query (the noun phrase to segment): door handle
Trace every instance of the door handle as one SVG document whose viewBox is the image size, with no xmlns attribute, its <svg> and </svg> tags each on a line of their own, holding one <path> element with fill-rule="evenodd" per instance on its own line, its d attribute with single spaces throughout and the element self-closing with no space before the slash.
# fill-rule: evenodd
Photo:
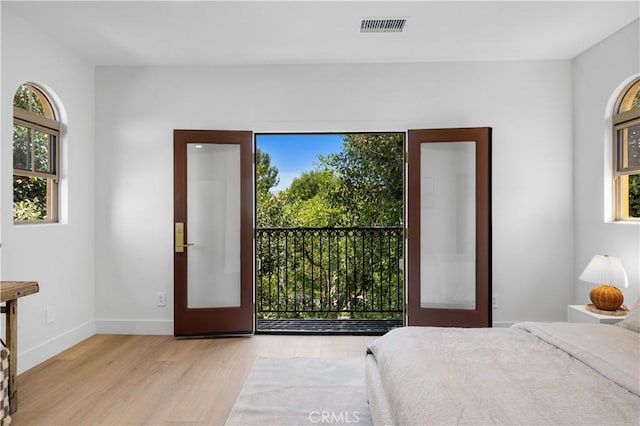
<svg viewBox="0 0 640 426">
<path fill-rule="evenodd" d="M 183 253 L 185 248 L 191 247 L 195 245 L 192 243 L 184 243 L 184 223 L 177 222 L 175 225 L 175 253 Z"/>
</svg>

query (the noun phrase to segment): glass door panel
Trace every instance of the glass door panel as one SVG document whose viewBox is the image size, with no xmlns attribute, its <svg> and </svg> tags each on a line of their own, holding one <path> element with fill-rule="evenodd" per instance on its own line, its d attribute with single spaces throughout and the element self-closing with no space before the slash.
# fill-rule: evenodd
<svg viewBox="0 0 640 426">
<path fill-rule="evenodd" d="M 240 146 L 227 144 L 206 144 L 188 143 L 187 148 L 187 227 L 189 231 L 189 251 L 187 265 L 188 282 L 187 295 L 188 308 L 239 307 L 241 301 L 240 278 Z"/>
<path fill-rule="evenodd" d="M 476 304 L 475 273 L 476 262 L 475 243 L 475 142 L 469 142 L 420 144 L 420 157 L 421 198 L 420 202 L 421 228 L 420 306 L 426 308 L 475 309 Z"/>
</svg>

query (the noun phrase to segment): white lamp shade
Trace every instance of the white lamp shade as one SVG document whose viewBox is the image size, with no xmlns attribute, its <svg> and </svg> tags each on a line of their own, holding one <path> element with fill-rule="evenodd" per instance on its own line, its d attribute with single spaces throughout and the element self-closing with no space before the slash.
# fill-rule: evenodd
<svg viewBox="0 0 640 426">
<path fill-rule="evenodd" d="M 601 284 L 605 284 L 617 287 L 622 287 L 626 288 L 629 286 L 627 276 L 621 262 L 618 258 L 606 255 L 595 255 L 579 277 L 580 280 L 593 283 Z"/>
</svg>

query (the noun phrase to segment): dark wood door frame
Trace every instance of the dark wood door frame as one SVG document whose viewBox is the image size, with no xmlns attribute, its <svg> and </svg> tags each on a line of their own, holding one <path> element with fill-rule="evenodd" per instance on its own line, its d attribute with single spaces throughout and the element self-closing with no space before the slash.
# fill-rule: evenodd
<svg viewBox="0 0 640 426">
<path fill-rule="evenodd" d="M 492 323 L 491 298 L 491 277 L 492 273 L 491 234 L 491 128 L 482 127 L 478 128 L 408 130 L 408 158 L 407 223 L 408 234 L 407 241 L 407 325 L 449 326 L 466 327 L 490 327 Z M 422 308 L 420 294 L 421 261 L 420 246 L 421 231 L 420 222 L 420 166 L 421 144 L 432 142 L 460 142 L 462 141 L 475 142 L 476 150 L 476 304 L 475 310 Z"/>
<path fill-rule="evenodd" d="M 187 213 L 187 143 L 201 143 L 236 144 L 240 145 L 241 213 L 240 235 L 241 243 L 240 258 L 241 278 L 241 306 L 224 308 L 189 308 L 187 300 L 187 263 L 188 249 L 174 253 L 174 336 L 192 336 L 230 334 L 248 334 L 254 332 L 253 289 L 253 274 L 254 270 L 253 253 L 253 153 L 253 140 L 252 131 L 174 130 L 174 223 L 184 223 L 184 242 L 188 242 Z"/>
</svg>

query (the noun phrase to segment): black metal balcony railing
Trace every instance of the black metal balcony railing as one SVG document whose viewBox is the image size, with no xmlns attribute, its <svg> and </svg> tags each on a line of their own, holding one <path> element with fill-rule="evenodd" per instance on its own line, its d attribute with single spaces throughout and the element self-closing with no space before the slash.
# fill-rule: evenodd
<svg viewBox="0 0 640 426">
<path fill-rule="evenodd" d="M 401 268 L 401 261 L 403 250 L 403 227 L 353 227 L 347 228 L 256 228 L 257 281 L 256 308 L 258 318 L 274 319 L 285 318 L 328 318 L 377 319 L 402 318 L 403 306 L 403 276 Z"/>
</svg>

